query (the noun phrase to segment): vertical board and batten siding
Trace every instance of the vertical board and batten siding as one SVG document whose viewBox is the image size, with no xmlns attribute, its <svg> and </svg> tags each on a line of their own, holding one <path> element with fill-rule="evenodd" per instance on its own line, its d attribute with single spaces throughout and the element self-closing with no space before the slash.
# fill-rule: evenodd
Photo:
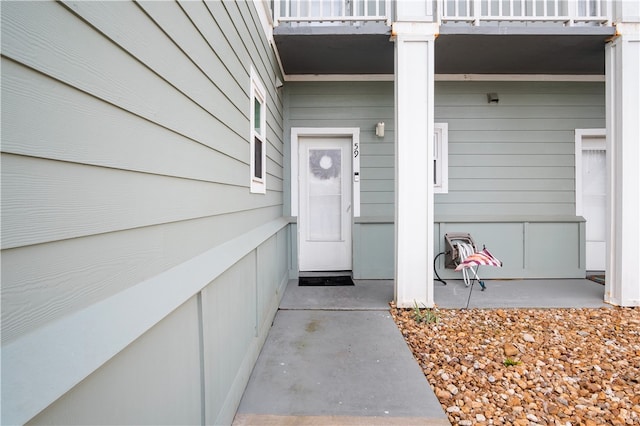
<svg viewBox="0 0 640 426">
<path fill-rule="evenodd" d="M 435 83 L 435 121 L 448 123 L 449 157 L 449 193 L 435 195 L 436 231 L 443 235 L 435 241 L 436 253 L 442 250 L 444 233 L 462 229 L 479 236 L 479 242 L 506 254 L 505 269 L 488 271 L 497 277 L 574 277 L 584 273 L 582 242 L 584 238 L 583 223 L 575 214 L 574 129 L 579 128 L 600 128 L 604 126 L 604 83 L 544 82 L 441 82 Z M 361 217 L 354 221 L 354 277 L 359 278 L 392 278 L 393 274 L 394 155 L 393 82 L 301 83 L 287 84 L 286 108 L 289 127 L 333 127 L 352 126 L 361 128 Z M 374 126 L 379 121 L 386 121 L 384 140 L 375 137 Z M 499 93 L 499 104 L 488 104 L 487 93 Z M 544 256 L 545 250 L 559 255 L 555 261 Z M 540 234 L 554 238 L 539 239 Z"/>
<path fill-rule="evenodd" d="M 202 408 L 200 369 L 201 360 L 198 309 L 199 300 L 195 295 L 149 331 L 114 357 L 40 414 L 29 421 L 29 425 L 48 424 L 66 425 L 99 423 L 108 424 L 131 424 L 132 419 L 140 419 L 140 412 L 146 412 L 145 423 L 150 424 L 200 424 Z"/>
<path fill-rule="evenodd" d="M 54 397 L 60 399 L 32 420 L 36 423 L 171 423 L 230 422 L 239 399 L 287 278 L 289 231 L 282 220 L 284 161 L 282 91 L 275 87 L 279 69 L 254 2 L 2 2 L 2 349 L 17 347 L 24 340 L 71 319 L 155 279 L 227 243 L 246 251 L 219 279 L 212 275 L 189 299 L 174 302 L 176 309 L 126 347 L 104 349 L 116 353 L 108 363 L 85 372 L 68 371 L 84 381 Z M 252 65 L 267 90 L 267 195 L 249 193 L 250 71 Z M 3 379 L 3 420 L 21 410 L 4 405 L 12 390 Z M 140 301 L 140 311 L 164 295 L 151 293 Z M 229 346 L 237 326 L 248 330 L 246 337 Z M 172 284 L 199 287 L 190 281 L 200 270 Z M 214 330 L 201 322 L 207 318 L 222 318 Z M 259 228 L 273 233 L 252 238 L 244 237 Z M 215 261 L 210 263 L 212 274 L 219 269 Z M 3 356 L 3 370 L 12 369 Z M 234 365 L 219 361 L 231 357 Z"/>
</svg>

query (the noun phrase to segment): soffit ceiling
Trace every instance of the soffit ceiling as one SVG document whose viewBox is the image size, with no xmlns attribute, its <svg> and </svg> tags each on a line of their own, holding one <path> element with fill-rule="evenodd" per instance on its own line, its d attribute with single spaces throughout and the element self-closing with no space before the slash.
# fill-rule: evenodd
<svg viewBox="0 0 640 426">
<path fill-rule="evenodd" d="M 609 26 L 570 31 L 569 36 L 521 29 L 510 31 L 505 28 L 484 29 L 480 32 L 443 26 L 435 44 L 435 73 L 440 74 L 558 74 L 603 75 L 605 43 L 615 30 Z M 307 74 L 394 74 L 394 43 L 390 41 L 390 34 L 386 26 L 385 32 L 365 34 L 359 33 L 332 34 L 331 31 L 299 33 L 290 29 L 280 32 L 276 29 L 274 37 L 286 75 Z"/>
</svg>

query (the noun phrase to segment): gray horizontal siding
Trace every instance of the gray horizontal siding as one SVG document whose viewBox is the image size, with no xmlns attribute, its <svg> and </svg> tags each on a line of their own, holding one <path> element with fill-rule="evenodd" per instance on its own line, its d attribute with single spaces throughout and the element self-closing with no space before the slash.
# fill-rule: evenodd
<svg viewBox="0 0 640 426">
<path fill-rule="evenodd" d="M 88 313 L 130 291 L 233 240 L 242 242 L 245 235 L 282 217 L 285 154 L 283 93 L 275 88 L 278 66 L 253 2 L 10 2 L 2 4 L 2 295 L 2 346 L 16 345 L 80 313 Z M 88 352 L 123 352 L 65 395 L 33 421 L 48 423 L 183 423 L 201 422 L 206 411 L 207 423 L 229 423 L 270 321 L 288 274 L 288 229 L 247 249 L 248 257 L 177 311 L 123 351 L 106 338 L 104 348 L 87 348 Z M 253 65 L 267 91 L 267 195 L 250 194 L 250 70 Z M 154 358 L 168 341 L 184 345 L 184 353 L 170 352 Z M 252 316 L 232 308 L 249 301 L 255 312 Z M 226 346 L 239 324 L 243 324 L 243 337 Z M 180 394 L 173 398 L 179 408 L 164 404 L 172 389 Z M 210 380 L 206 402 L 202 394 L 201 380 Z M 219 325 L 203 326 L 203 312 Z M 215 364 L 221 356 L 232 357 L 235 363 Z M 49 390 L 44 388 L 34 390 L 33 402 Z M 135 386 L 126 386 L 134 372 L 139 374 Z M 3 384 L 3 400 L 13 392 Z M 145 324 L 145 309 L 135 320 Z M 213 260 L 207 267 L 214 269 L 223 264 Z M 2 412 L 15 415 L 15 406 Z M 210 360 L 201 361 L 204 351 Z"/>
<path fill-rule="evenodd" d="M 435 121 L 449 123 L 449 193 L 435 195 L 436 215 L 470 214 L 511 215 L 569 215 L 575 212 L 574 132 L 575 128 L 598 128 L 604 126 L 604 85 L 600 83 L 540 82 L 435 82 Z M 296 83 L 287 85 L 287 106 L 290 127 L 332 127 L 355 126 L 361 128 L 361 192 L 362 216 L 393 215 L 394 157 L 393 82 L 320 83 Z M 385 140 L 375 137 L 373 130 L 377 121 L 385 121 Z M 488 104 L 486 94 L 490 92 L 498 93 L 500 100 L 497 105 Z"/>
<path fill-rule="evenodd" d="M 364 82 L 360 83 L 346 82 L 332 83 L 315 82 L 311 83 L 289 83 L 285 86 L 287 119 L 288 125 L 285 135 L 290 138 L 290 127 L 360 127 L 361 159 L 361 216 L 393 215 L 394 145 L 393 119 L 394 115 L 394 88 L 392 82 Z M 375 124 L 382 120 L 386 123 L 384 139 L 375 136 Z"/>
<path fill-rule="evenodd" d="M 570 215 L 575 213 L 574 130 L 578 128 L 595 128 L 604 126 L 604 87 L 603 83 L 503 82 L 437 82 L 436 87 L 435 121 L 449 123 L 449 194 L 436 194 L 436 214 L 447 215 L 464 214 L 529 215 Z M 489 92 L 499 93 L 499 104 L 488 104 L 486 96 Z"/>
<path fill-rule="evenodd" d="M 603 83 L 507 82 L 435 82 L 435 121 L 449 123 L 449 194 L 435 194 L 435 213 L 443 222 L 436 223 L 436 232 L 459 230 L 472 233 L 480 243 L 486 243 L 505 263 L 505 268 L 485 270 L 482 277 L 580 277 L 585 273 L 582 258 L 583 236 L 579 222 L 536 223 L 542 217 L 575 216 L 574 129 L 604 127 L 604 87 Z M 374 217 L 390 218 L 394 215 L 394 158 L 393 83 L 387 82 L 297 83 L 287 85 L 288 135 L 290 127 L 361 127 L 361 209 L 363 219 Z M 393 224 L 357 224 L 354 229 L 354 276 L 361 278 L 393 278 Z M 376 138 L 373 131 L 377 121 L 385 121 L 385 139 Z M 488 105 L 486 95 L 489 91 L 499 93 L 499 105 Z M 447 224 L 447 217 L 468 216 L 466 223 Z M 473 217 L 493 217 L 491 225 L 474 223 Z M 551 248 L 542 241 L 552 236 L 563 241 Z M 438 237 L 434 242 L 438 251 L 443 238 Z M 447 277 L 458 276 L 448 271 L 440 271 Z M 513 217 L 525 218 L 513 223 Z"/>
<path fill-rule="evenodd" d="M 265 196 L 251 197 L 244 187 L 104 168 L 4 154 L 3 170 L 5 177 L 3 184 L 3 219 L 11 223 L 3 231 L 3 246 L 7 248 L 132 229 L 147 226 L 233 213 L 239 211 L 276 206 L 281 202 L 281 195 L 275 191 L 268 191 Z"/>
<path fill-rule="evenodd" d="M 574 170 L 567 167 L 534 166 L 522 167 L 504 166 L 499 168 L 481 165 L 479 166 L 474 166 L 473 170 L 474 178 L 515 179 L 528 179 L 532 180 L 540 177 L 549 178 L 569 179 L 573 180 L 575 176 Z M 464 179 L 469 178 L 469 167 L 449 167 L 449 180 L 450 186 L 455 178 Z M 442 195 L 436 195 L 439 197 Z"/>
<path fill-rule="evenodd" d="M 211 3 L 55 2 L 16 2 L 3 4 L 2 23 L 3 150 L 2 157 L 2 248 L 13 249 L 85 238 L 108 240 L 111 233 L 139 239 L 142 228 L 202 224 L 201 235 L 236 235 L 281 215 L 283 183 L 282 98 L 275 86 L 277 63 L 261 29 L 254 5 L 242 2 Z M 5 297 L 5 288 L 19 287 L 28 281 L 4 267 L 2 275 L 18 281 L 3 281 L 3 329 L 25 331 L 42 323 L 24 318 L 56 318 L 95 301 L 72 293 L 73 284 L 55 295 L 47 308 L 29 302 L 41 288 L 37 287 Z M 268 125 L 267 196 L 249 193 L 249 67 L 253 64 L 267 89 Z M 112 292 L 99 291 L 105 297 L 135 282 L 114 263 L 102 263 L 104 281 L 98 280 L 90 268 L 69 269 L 64 279 L 90 289 L 113 285 Z M 132 263 L 149 277 L 185 260 L 170 247 L 177 240 L 160 241 L 151 236 L 149 241 L 130 241 L 129 247 L 163 244 L 162 252 L 175 254 L 159 260 L 144 255 Z M 250 211 L 253 223 L 221 221 L 214 218 Z M 55 273 L 42 262 L 35 267 L 43 279 Z M 231 234 L 215 225 L 224 222 L 235 227 Z M 31 307 L 17 313 L 11 306 Z M 197 243 L 198 251 L 206 250 L 206 244 Z M 3 333 L 3 339 L 16 336 L 12 333 Z M 190 246 L 185 252 L 196 255 Z"/>
<path fill-rule="evenodd" d="M 9 341 L 59 317 L 60 311 L 71 312 L 104 299 L 118 292 L 156 275 L 158 270 L 165 270 L 177 263 L 183 262 L 214 246 L 220 245 L 237 235 L 237 229 L 260 220 L 266 215 L 278 214 L 282 209 L 277 206 L 264 209 L 256 209 L 238 213 L 214 216 L 153 226 L 148 226 L 122 232 L 115 232 L 5 250 L 2 254 L 4 267 L 2 273 L 3 289 L 3 340 Z M 83 285 L 78 285 L 77 279 L 84 279 Z M 203 233 L 203 229 L 216 231 Z M 113 269 L 117 264 L 117 274 Z"/>
<path fill-rule="evenodd" d="M 17 63 L 3 58 L 2 62 L 3 76 L 3 102 L 10 107 L 3 110 L 3 151 L 19 155 L 43 158 L 115 169 L 178 177 L 186 179 L 223 183 L 238 186 L 246 186 L 247 165 L 242 153 L 248 150 L 248 144 L 225 144 L 222 137 L 213 138 L 210 142 L 185 135 L 147 120 L 124 110 Z M 24 126 L 24 120 L 29 117 L 42 117 Z M 176 161 L 176 152 L 190 161 Z M 221 164 L 215 168 L 211 164 Z"/>
</svg>

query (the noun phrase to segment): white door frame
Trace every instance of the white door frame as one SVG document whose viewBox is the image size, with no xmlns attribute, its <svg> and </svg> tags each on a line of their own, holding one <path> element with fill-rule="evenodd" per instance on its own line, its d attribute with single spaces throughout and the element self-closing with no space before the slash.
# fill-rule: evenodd
<svg viewBox="0 0 640 426">
<path fill-rule="evenodd" d="M 583 183 L 582 179 L 583 173 L 582 167 L 583 163 L 582 161 L 583 151 L 585 147 L 585 139 L 592 137 L 605 138 L 605 142 L 601 145 L 592 147 L 594 148 L 606 150 L 606 129 L 602 128 L 596 128 L 592 129 L 575 129 L 575 196 L 576 216 L 581 216 L 584 214 L 583 199 Z M 607 248 L 609 243 L 610 242 L 605 241 Z"/>
<path fill-rule="evenodd" d="M 347 137 L 352 139 L 352 175 L 351 179 L 352 185 L 352 212 L 353 217 L 360 217 L 360 142 L 359 140 L 360 128 L 309 128 L 295 127 L 291 129 L 291 173 L 290 177 L 291 187 L 291 214 L 294 218 L 298 216 L 298 194 L 299 188 L 298 177 L 299 167 L 298 163 L 299 147 L 299 138 L 319 136 L 324 137 Z M 354 179 L 357 175 L 358 179 Z"/>
<path fill-rule="evenodd" d="M 291 215 L 297 218 L 299 214 L 299 150 L 300 138 L 311 137 L 334 137 L 351 138 L 352 144 L 352 149 L 351 156 L 352 160 L 351 192 L 352 217 L 360 217 L 360 142 L 359 138 L 360 128 L 310 128 L 294 127 L 291 130 L 291 172 L 290 176 L 291 188 L 290 199 L 291 197 Z M 299 257 L 299 232 L 296 238 L 298 247 L 296 255 Z M 349 238 L 354 238 L 351 234 Z M 353 249 L 353 240 L 352 242 L 352 251 Z"/>
</svg>

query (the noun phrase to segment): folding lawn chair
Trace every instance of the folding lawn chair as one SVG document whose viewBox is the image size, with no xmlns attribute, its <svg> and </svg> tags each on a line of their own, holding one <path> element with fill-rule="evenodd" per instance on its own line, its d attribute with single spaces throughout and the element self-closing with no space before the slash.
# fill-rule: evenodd
<svg viewBox="0 0 640 426">
<path fill-rule="evenodd" d="M 470 234 L 454 233 L 445 234 L 446 250 L 445 267 L 450 268 L 455 268 L 455 271 L 462 271 L 464 282 L 467 287 L 473 284 L 474 280 L 478 281 L 483 292 L 486 288 L 486 284 L 479 277 L 477 272 L 481 265 L 502 267 L 502 262 L 494 257 L 483 245 L 483 251 L 477 251 L 475 243 Z"/>
<path fill-rule="evenodd" d="M 484 247 L 482 251 L 468 254 L 468 251 L 459 250 L 466 255 L 464 258 L 458 265 L 454 271 L 462 271 L 466 287 L 471 284 L 469 275 L 469 271 L 473 273 L 474 277 L 479 283 L 483 292 L 486 288 L 485 283 L 478 277 L 477 273 L 479 266 L 483 265 L 499 267 L 502 267 L 502 262 L 497 259 Z"/>
</svg>

